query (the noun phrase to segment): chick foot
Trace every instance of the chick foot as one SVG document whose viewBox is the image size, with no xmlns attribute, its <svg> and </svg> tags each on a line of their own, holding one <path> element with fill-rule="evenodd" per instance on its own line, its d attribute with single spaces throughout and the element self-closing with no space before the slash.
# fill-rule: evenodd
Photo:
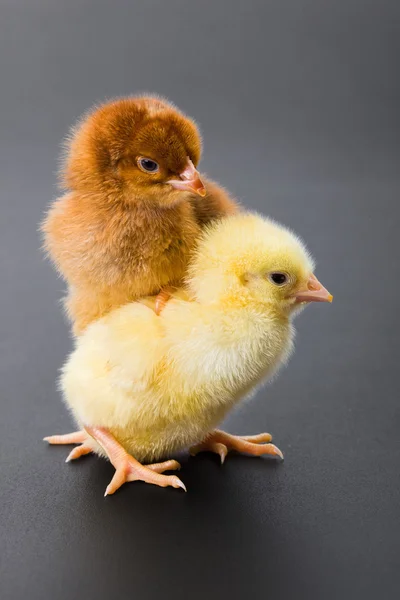
<svg viewBox="0 0 400 600">
<path fill-rule="evenodd" d="M 78 458 L 85 455 L 89 454 L 93 452 L 93 450 L 89 444 L 87 443 L 88 439 L 88 434 L 84 431 L 79 431 L 68 434 L 49 436 L 42 439 L 52 445 L 59 445 L 80 444 L 71 451 L 67 458 L 65 462 L 69 462 Z"/>
<path fill-rule="evenodd" d="M 113 436 L 104 428 L 93 427 L 85 429 L 89 435 L 103 448 L 116 470 L 112 479 L 105 492 L 105 496 L 115 493 L 124 483 L 134 481 L 141 481 L 164 487 L 171 486 L 175 488 L 181 488 L 186 492 L 186 488 L 182 481 L 176 476 L 171 476 L 163 475 L 164 471 L 175 470 L 180 469 L 180 464 L 174 460 L 169 460 L 165 462 L 143 465 L 125 451 L 125 450 Z"/>
<path fill-rule="evenodd" d="M 171 297 L 173 292 L 175 291 L 175 288 L 171 286 L 167 286 L 162 289 L 156 297 L 155 304 L 155 309 L 154 309 L 157 316 L 159 316 L 164 308 L 165 308 L 166 304 Z"/>
<path fill-rule="evenodd" d="M 270 443 L 272 436 L 268 433 L 263 433 L 251 436 L 237 436 L 229 434 L 220 430 L 215 430 L 201 443 L 190 448 L 190 454 L 194 456 L 199 453 L 205 451 L 213 452 L 219 454 L 221 460 L 221 464 L 223 464 L 227 455 L 230 450 L 234 450 L 254 456 L 260 456 L 266 454 L 279 457 L 283 460 L 283 454 L 276 446 Z"/>
</svg>

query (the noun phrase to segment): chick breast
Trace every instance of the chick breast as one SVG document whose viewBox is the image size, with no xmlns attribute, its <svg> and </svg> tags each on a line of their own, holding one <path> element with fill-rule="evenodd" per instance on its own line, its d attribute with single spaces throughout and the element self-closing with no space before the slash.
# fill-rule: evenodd
<svg viewBox="0 0 400 600">
<path fill-rule="evenodd" d="M 251 312 L 208 307 L 178 299 L 172 299 L 158 318 L 151 308 L 140 303 L 132 303 L 114 311 L 89 327 L 77 342 L 77 347 L 62 370 L 61 385 L 66 403 L 72 411 L 79 426 L 105 426 L 126 449 L 141 461 L 151 461 L 187 447 L 198 442 L 222 420 L 232 406 L 259 381 L 274 370 L 289 351 L 291 335 L 287 324 L 273 324 L 275 335 L 268 335 L 268 327 L 273 326 L 267 317 L 260 325 L 260 317 Z M 94 451 L 101 452 L 100 448 L 93 443 Z"/>
</svg>

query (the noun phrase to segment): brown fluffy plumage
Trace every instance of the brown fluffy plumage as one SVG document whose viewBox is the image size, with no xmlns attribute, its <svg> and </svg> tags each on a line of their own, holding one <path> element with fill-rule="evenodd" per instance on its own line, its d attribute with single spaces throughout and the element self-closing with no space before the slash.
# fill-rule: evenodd
<svg viewBox="0 0 400 600">
<path fill-rule="evenodd" d="M 143 97 L 116 100 L 90 112 L 73 131 L 67 145 L 67 151 L 61 178 L 67 193 L 53 203 L 42 225 L 46 250 L 68 284 L 68 295 L 65 303 L 75 334 L 82 332 L 88 324 L 114 308 L 142 296 L 157 294 L 163 286 L 180 284 L 202 226 L 211 220 L 236 211 L 237 207 L 224 190 L 214 183 L 199 176 L 195 168 L 200 160 L 201 140 L 195 124 L 170 104 L 157 98 Z M 140 167 L 142 157 L 156 162 L 158 169 L 155 173 L 146 172 Z M 197 193 L 189 187 L 189 177 L 196 177 Z"/>
</svg>

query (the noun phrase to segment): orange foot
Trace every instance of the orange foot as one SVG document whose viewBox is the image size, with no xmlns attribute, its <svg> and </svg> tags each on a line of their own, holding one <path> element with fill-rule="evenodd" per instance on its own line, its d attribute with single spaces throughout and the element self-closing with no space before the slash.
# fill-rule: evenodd
<svg viewBox="0 0 400 600">
<path fill-rule="evenodd" d="M 156 297 L 155 303 L 155 307 L 154 309 L 157 316 L 159 316 L 164 308 L 165 308 L 166 304 L 171 297 L 176 288 L 175 288 L 171 286 L 166 286 L 168 287 L 165 287 L 160 291 Z"/>
<path fill-rule="evenodd" d="M 200 452 L 207 451 L 219 454 L 221 460 L 221 464 L 223 464 L 227 455 L 229 450 L 234 450 L 252 455 L 253 456 L 258 456 L 266 454 L 279 457 L 283 460 L 283 454 L 276 446 L 270 443 L 272 436 L 268 433 L 263 433 L 251 436 L 237 436 L 229 434 L 220 430 L 215 430 L 201 443 L 190 448 L 190 453 L 193 457 Z"/>
<path fill-rule="evenodd" d="M 180 469 L 180 464 L 174 460 L 170 460 L 159 463 L 151 464 L 144 466 L 131 456 L 125 450 L 114 437 L 106 429 L 97 427 L 87 427 L 86 431 L 104 450 L 108 456 L 116 471 L 110 483 L 107 487 L 105 492 L 105 496 L 112 494 L 126 482 L 135 481 L 142 481 L 163 487 L 171 486 L 175 488 L 181 488 L 186 492 L 186 488 L 181 480 L 176 476 L 171 476 L 163 475 L 164 471 L 175 470 Z"/>
<path fill-rule="evenodd" d="M 59 445 L 80 444 L 71 451 L 66 460 L 67 463 L 82 456 L 94 452 L 88 443 L 89 435 L 83 430 L 68 434 L 49 436 L 42 439 L 52 445 Z"/>
<path fill-rule="evenodd" d="M 50 436 L 43 439 L 50 444 L 80 444 L 72 450 L 66 460 L 67 462 L 94 451 L 88 443 L 90 436 L 103 448 L 116 470 L 115 474 L 105 492 L 105 496 L 112 494 L 126 482 L 135 481 L 142 481 L 163 487 L 170 486 L 187 490 L 182 481 L 177 476 L 169 476 L 163 475 L 164 471 L 176 470 L 180 469 L 180 464 L 175 460 L 169 460 L 164 462 L 151 464 L 144 466 L 131 456 L 124 449 L 110 433 L 105 428 L 85 428 L 87 429 L 69 434 Z"/>
</svg>

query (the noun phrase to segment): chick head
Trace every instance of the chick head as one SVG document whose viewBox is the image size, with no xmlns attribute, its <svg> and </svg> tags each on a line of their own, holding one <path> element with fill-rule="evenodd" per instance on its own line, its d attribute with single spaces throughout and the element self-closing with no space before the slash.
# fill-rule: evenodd
<svg viewBox="0 0 400 600">
<path fill-rule="evenodd" d="M 136 97 L 116 100 L 89 112 L 73 130 L 66 144 L 66 159 L 63 171 L 63 182 L 67 188 L 82 191 L 116 192 L 126 201 L 142 200 L 164 205 L 173 204 L 186 197 L 188 192 L 204 196 L 206 191 L 196 169 L 201 155 L 201 138 L 195 123 L 180 112 L 171 104 L 157 97 Z"/>
<path fill-rule="evenodd" d="M 202 304 L 223 303 L 228 306 L 236 305 L 243 306 L 251 304 L 272 309 L 280 313 L 288 315 L 305 303 L 313 301 L 332 301 L 332 297 L 313 275 L 314 263 L 301 240 L 290 231 L 271 220 L 252 213 L 244 213 L 225 218 L 209 226 L 201 237 L 196 253 L 189 269 L 188 286 L 195 298 Z"/>
</svg>

